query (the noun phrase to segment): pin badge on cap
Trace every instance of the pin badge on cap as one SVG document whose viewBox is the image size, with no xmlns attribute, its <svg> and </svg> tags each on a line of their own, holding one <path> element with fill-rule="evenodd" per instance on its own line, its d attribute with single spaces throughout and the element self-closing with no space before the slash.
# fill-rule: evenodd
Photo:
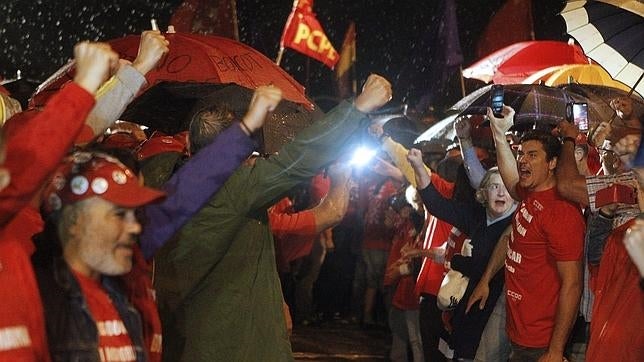
<svg viewBox="0 0 644 362">
<path fill-rule="evenodd" d="M 119 170 L 117 170 L 112 172 L 112 178 L 114 182 L 120 185 L 124 185 L 127 181 L 127 177 L 125 173 Z"/>
<path fill-rule="evenodd" d="M 85 193 L 88 189 L 89 187 L 89 183 L 87 179 L 83 176 L 76 176 L 71 180 L 70 185 L 71 191 L 76 195 L 81 195 Z"/>
<path fill-rule="evenodd" d="M 97 177 L 92 181 L 91 186 L 93 192 L 98 195 L 102 194 L 106 192 L 109 186 L 108 181 L 105 179 L 101 177 Z"/>
</svg>

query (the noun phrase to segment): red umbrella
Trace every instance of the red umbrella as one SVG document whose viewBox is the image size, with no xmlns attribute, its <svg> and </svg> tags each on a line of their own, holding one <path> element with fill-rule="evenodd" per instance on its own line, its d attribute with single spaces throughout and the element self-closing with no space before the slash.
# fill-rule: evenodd
<svg viewBox="0 0 644 362">
<path fill-rule="evenodd" d="M 509 84 L 521 83 L 526 78 L 536 72 L 549 67 L 566 64 L 589 64 L 590 60 L 585 56 L 583 51 L 579 46 L 557 41 L 527 41 L 517 43 L 501 49 L 485 57 L 463 70 L 463 77 L 477 79 L 487 82 L 493 81 L 494 83 Z"/>
<path fill-rule="evenodd" d="M 166 38 L 170 41 L 169 51 L 160 62 L 156 68 L 147 74 L 148 88 L 162 81 L 225 83 L 234 83 L 253 90 L 260 85 L 273 84 L 281 89 L 285 99 L 312 109 L 313 105 L 305 96 L 303 87 L 286 72 L 271 60 L 253 48 L 237 41 L 221 37 L 183 33 L 166 33 Z M 73 78 L 73 64 L 67 64 L 47 80 L 37 89 L 32 101 L 32 105 L 41 105 L 66 82 Z M 140 35 L 130 35 L 109 41 L 113 49 L 124 59 L 132 61 L 137 57 Z"/>
</svg>

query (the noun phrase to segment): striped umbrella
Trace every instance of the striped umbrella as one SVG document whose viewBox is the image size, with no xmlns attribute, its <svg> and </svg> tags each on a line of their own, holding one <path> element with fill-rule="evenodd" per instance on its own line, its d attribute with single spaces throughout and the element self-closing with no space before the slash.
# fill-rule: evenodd
<svg viewBox="0 0 644 362">
<path fill-rule="evenodd" d="M 566 23 L 568 33 L 577 40 L 589 57 L 606 69 L 613 78 L 635 89 L 640 95 L 644 94 L 644 84 L 640 81 L 644 72 L 644 3 L 640 0 L 612 0 L 590 1 L 569 0 L 561 14 Z"/>
</svg>

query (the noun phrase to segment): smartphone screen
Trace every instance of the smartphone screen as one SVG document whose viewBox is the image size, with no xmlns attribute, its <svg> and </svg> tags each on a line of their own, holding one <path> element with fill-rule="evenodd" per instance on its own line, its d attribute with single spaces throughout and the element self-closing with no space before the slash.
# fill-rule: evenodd
<svg viewBox="0 0 644 362">
<path fill-rule="evenodd" d="M 578 127 L 581 132 L 585 132 L 589 130 L 588 113 L 588 103 L 574 103 L 572 106 L 573 123 Z"/>
<path fill-rule="evenodd" d="M 502 112 L 504 101 L 504 91 L 502 85 L 494 85 L 491 87 L 490 106 L 494 115 L 498 117 L 502 117 Z"/>
</svg>

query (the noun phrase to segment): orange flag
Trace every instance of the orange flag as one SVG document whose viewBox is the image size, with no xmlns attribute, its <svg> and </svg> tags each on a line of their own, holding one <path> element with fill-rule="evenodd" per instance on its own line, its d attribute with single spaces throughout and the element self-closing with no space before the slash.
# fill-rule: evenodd
<svg viewBox="0 0 644 362">
<path fill-rule="evenodd" d="M 302 53 L 323 63 L 332 69 L 339 60 L 339 55 L 330 42 L 325 34 L 312 9 L 313 4 L 313 0 L 295 0 L 293 10 L 289 16 L 280 43 L 280 48 L 288 47 Z"/>
</svg>

